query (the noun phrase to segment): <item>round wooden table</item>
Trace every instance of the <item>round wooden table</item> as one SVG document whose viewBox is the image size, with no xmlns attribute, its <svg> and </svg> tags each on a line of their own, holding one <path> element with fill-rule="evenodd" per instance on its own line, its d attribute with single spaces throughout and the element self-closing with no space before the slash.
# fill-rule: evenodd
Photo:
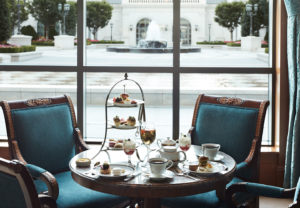
<svg viewBox="0 0 300 208">
<path fill-rule="evenodd" d="M 209 177 L 197 177 L 197 181 L 188 177 L 175 175 L 173 179 L 161 182 L 153 182 L 149 180 L 149 178 L 142 174 L 127 182 L 123 180 L 110 180 L 92 177 L 87 173 L 93 169 L 93 163 L 100 160 L 96 158 L 92 161 L 92 165 L 88 168 L 78 168 L 75 161 L 79 158 L 92 158 L 95 154 L 97 150 L 87 150 L 87 151 L 80 153 L 71 159 L 69 164 L 73 179 L 78 183 L 83 186 L 100 192 L 140 199 L 144 199 L 144 208 L 152 207 L 150 208 L 160 207 L 160 198 L 167 197 L 171 197 L 184 196 L 202 193 L 214 190 L 216 190 L 219 198 L 224 199 L 224 191 L 227 183 L 232 180 L 236 166 L 235 160 L 230 156 L 222 152 L 218 152 L 225 157 L 221 162 L 228 168 L 220 173 L 219 173 Z M 111 151 L 110 155 L 112 159 L 112 163 L 125 162 L 127 157 L 123 151 Z M 188 152 L 189 161 L 191 158 L 195 159 L 197 154 L 201 154 L 201 147 L 193 145 Z M 123 159 L 123 161 L 119 160 Z"/>
</svg>

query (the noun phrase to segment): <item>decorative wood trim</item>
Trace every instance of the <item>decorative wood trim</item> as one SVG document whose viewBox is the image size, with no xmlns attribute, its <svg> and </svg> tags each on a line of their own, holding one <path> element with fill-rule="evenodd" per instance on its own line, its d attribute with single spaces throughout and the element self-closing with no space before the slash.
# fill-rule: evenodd
<svg viewBox="0 0 300 208">
<path fill-rule="evenodd" d="M 78 144 L 77 145 L 77 150 L 76 152 L 78 153 L 89 149 L 88 145 L 84 142 L 80 131 L 79 128 L 75 128 L 75 137 Z"/>
<path fill-rule="evenodd" d="M 39 178 L 40 180 L 44 181 L 47 186 L 48 190 L 48 195 L 52 197 L 56 200 L 58 197 L 59 193 L 59 189 L 58 184 L 55 177 L 49 172 L 47 171 L 45 172 L 43 172 Z"/>
<path fill-rule="evenodd" d="M 221 104 L 226 105 L 241 105 L 243 102 L 243 100 L 239 98 L 231 97 L 221 97 L 216 100 Z"/>
<path fill-rule="evenodd" d="M 43 105 L 47 105 L 51 104 L 52 100 L 51 102 L 51 99 L 47 98 L 39 98 L 37 99 L 32 99 L 25 101 L 25 104 L 30 107 L 33 107 Z"/>
</svg>

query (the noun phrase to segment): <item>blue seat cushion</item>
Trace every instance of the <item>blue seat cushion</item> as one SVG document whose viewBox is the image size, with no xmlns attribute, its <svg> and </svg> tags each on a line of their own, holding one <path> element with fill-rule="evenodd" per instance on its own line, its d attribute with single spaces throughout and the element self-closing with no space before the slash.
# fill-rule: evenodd
<svg viewBox="0 0 300 208">
<path fill-rule="evenodd" d="M 11 110 L 14 130 L 15 130 L 15 137 L 18 142 L 22 155 L 27 162 L 38 166 L 54 174 L 60 172 L 69 170 L 69 162 L 75 154 L 75 148 L 74 131 L 70 109 L 67 103 L 64 104 L 48 105 L 37 107 L 22 109 Z"/>
<path fill-rule="evenodd" d="M 56 174 L 55 177 L 58 183 L 59 189 L 59 195 L 57 201 L 56 201 L 58 208 L 107 208 L 112 207 L 123 202 L 129 198 L 98 192 L 87 188 L 86 188 L 76 183 L 73 179 L 70 171 L 60 173 Z M 39 193 L 48 189 L 46 186 L 41 180 L 36 180 L 35 182 L 37 189 Z"/>
<path fill-rule="evenodd" d="M 216 194 L 216 191 L 212 191 L 204 193 L 189 196 L 179 197 L 163 198 L 161 201 L 162 205 L 173 208 L 223 208 L 227 208 L 227 204 L 223 201 L 219 200 L 219 199 Z M 242 202 L 250 199 L 251 195 L 243 193 L 239 193 L 235 198 L 238 202 Z M 228 186 L 234 183 L 242 182 L 244 181 L 236 177 L 226 186 Z"/>
</svg>

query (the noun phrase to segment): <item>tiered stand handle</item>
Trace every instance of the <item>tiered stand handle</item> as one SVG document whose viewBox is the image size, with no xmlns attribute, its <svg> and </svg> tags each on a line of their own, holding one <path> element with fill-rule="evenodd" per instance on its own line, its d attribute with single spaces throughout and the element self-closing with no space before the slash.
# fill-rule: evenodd
<svg viewBox="0 0 300 208">
<path fill-rule="evenodd" d="M 106 121 L 105 126 L 105 131 L 104 140 L 100 148 L 100 149 L 95 156 L 91 158 L 92 160 L 98 156 L 103 150 L 103 148 L 106 142 L 107 137 L 108 121 L 108 115 L 107 111 L 108 103 L 109 98 L 112 91 L 115 87 L 117 85 L 121 83 L 122 82 L 126 81 L 130 81 L 136 84 L 140 90 L 142 97 L 143 102 L 145 101 L 144 96 L 143 90 L 142 89 L 138 82 L 134 81 L 136 80 L 128 79 L 127 73 L 125 73 L 124 78 L 113 85 L 110 90 L 108 94 L 107 95 L 105 105 L 105 117 Z M 138 121 L 141 122 L 141 120 L 145 121 L 146 120 L 145 115 L 145 110 L 144 103 L 140 105 L 138 117 Z"/>
</svg>

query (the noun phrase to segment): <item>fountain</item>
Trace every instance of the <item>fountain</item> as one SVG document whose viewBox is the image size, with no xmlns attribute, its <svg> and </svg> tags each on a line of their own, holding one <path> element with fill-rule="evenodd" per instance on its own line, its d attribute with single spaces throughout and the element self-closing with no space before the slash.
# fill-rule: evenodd
<svg viewBox="0 0 300 208">
<path fill-rule="evenodd" d="M 137 47 L 140 48 L 167 48 L 167 41 L 163 41 L 160 36 L 160 30 L 159 26 L 155 21 L 151 21 L 151 23 L 149 24 L 146 36 L 146 39 L 144 39 L 140 40 Z"/>
<path fill-rule="evenodd" d="M 137 47 L 108 47 L 105 49 L 109 52 L 120 52 L 141 53 L 172 53 L 173 51 L 173 47 L 167 47 L 167 41 L 163 40 L 162 39 L 160 34 L 161 34 L 159 25 L 154 21 L 151 21 L 148 27 L 147 31 L 146 38 L 139 41 Z M 202 48 L 196 47 L 180 47 L 180 52 L 183 53 L 196 52 L 200 52 Z"/>
</svg>

